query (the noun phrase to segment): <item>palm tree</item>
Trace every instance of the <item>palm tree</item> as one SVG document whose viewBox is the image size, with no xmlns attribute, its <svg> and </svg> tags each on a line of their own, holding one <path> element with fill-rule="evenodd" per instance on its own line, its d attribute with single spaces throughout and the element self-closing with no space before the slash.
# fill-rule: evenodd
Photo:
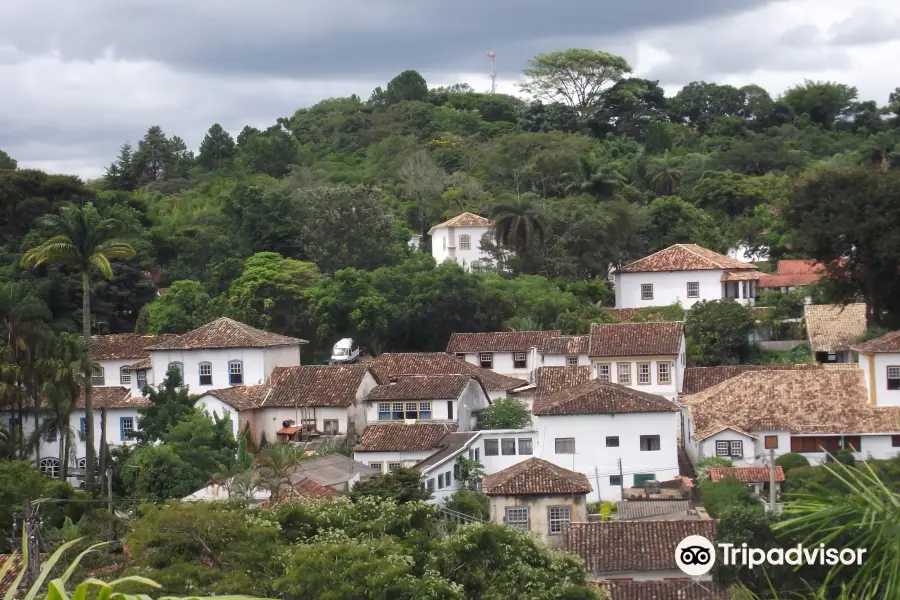
<svg viewBox="0 0 900 600">
<path fill-rule="evenodd" d="M 881 171 L 886 172 L 890 170 L 892 165 L 892 159 L 899 158 L 894 151 L 900 141 L 896 133 L 892 131 L 880 132 L 870 135 L 862 149 L 863 154 L 871 163 L 878 163 Z"/>
<path fill-rule="evenodd" d="M 29 268 L 54 263 L 70 265 L 79 271 L 82 279 L 82 324 L 83 336 L 88 348 L 87 368 L 90 369 L 91 317 L 90 293 L 91 275 L 96 272 L 108 280 L 113 277 L 110 259 L 129 259 L 137 254 L 133 247 L 119 239 L 125 228 L 124 224 L 118 219 L 103 217 L 90 201 L 82 206 L 68 205 L 61 208 L 58 215 L 48 215 L 42 219 L 42 224 L 54 235 L 42 244 L 26 252 L 21 261 L 23 267 Z M 86 418 L 85 435 L 87 447 L 86 456 L 86 482 L 88 489 L 93 489 L 96 464 L 93 430 L 93 406 L 91 398 L 91 374 L 88 370 L 84 390 Z"/>
<path fill-rule="evenodd" d="M 279 443 L 268 447 L 255 458 L 255 472 L 259 479 L 259 487 L 269 490 L 271 500 L 276 501 L 284 486 L 290 483 L 290 477 L 298 463 L 306 459 L 304 453 L 289 443 Z"/>
<path fill-rule="evenodd" d="M 651 189 L 659 195 L 673 195 L 678 186 L 680 185 L 682 177 L 682 172 L 674 166 L 666 154 L 664 158 L 651 164 L 648 170 L 648 182 Z"/>
<path fill-rule="evenodd" d="M 536 240 L 543 241 L 547 230 L 546 222 L 538 207 L 535 197 L 531 193 L 514 197 L 507 195 L 501 197 L 500 203 L 495 206 L 493 212 L 495 219 L 495 234 L 498 242 L 503 246 L 513 250 L 520 255 Z"/>
</svg>

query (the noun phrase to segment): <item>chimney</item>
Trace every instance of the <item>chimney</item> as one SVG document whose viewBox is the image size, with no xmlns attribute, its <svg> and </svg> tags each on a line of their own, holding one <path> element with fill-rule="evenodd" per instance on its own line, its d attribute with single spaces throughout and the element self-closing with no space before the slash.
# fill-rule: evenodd
<svg viewBox="0 0 900 600">
<path fill-rule="evenodd" d="M 394 376 L 389 376 L 388 380 L 390 385 L 395 385 L 399 380 L 399 376 L 393 375 Z"/>
</svg>

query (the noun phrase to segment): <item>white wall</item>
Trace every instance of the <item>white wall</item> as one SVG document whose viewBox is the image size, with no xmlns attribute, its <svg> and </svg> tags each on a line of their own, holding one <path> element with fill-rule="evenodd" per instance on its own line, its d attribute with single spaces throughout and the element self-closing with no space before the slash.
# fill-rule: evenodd
<svg viewBox="0 0 900 600">
<path fill-rule="evenodd" d="M 346 435 L 348 430 L 348 419 L 349 409 L 341 407 L 311 407 L 307 408 L 291 407 L 271 407 L 262 409 L 256 409 L 252 411 L 251 436 L 257 444 L 261 442 L 263 433 L 265 433 L 266 441 L 270 444 L 278 441 L 277 433 L 283 426 L 283 422 L 289 420 L 294 421 L 295 425 L 300 426 L 303 419 L 315 419 L 317 431 L 324 432 L 324 420 L 338 420 L 339 435 Z"/>
<path fill-rule="evenodd" d="M 301 345 L 291 345 L 289 346 L 276 346 L 263 349 L 265 375 L 266 381 L 270 377 L 272 372 L 275 367 L 288 367 L 301 365 Z"/>
<path fill-rule="evenodd" d="M 677 399 L 678 391 L 682 387 L 684 367 L 679 356 L 647 356 L 643 357 L 592 357 L 592 378 L 599 378 L 599 366 L 605 364 L 610 365 L 610 382 L 618 383 L 637 390 L 653 394 L 661 395 L 670 400 Z M 638 363 L 650 363 L 650 384 L 638 384 Z M 658 380 L 658 366 L 659 362 L 667 362 L 670 366 L 670 383 L 661 385 Z M 619 364 L 630 363 L 630 384 L 619 380 Z M 682 336 L 682 353 L 684 350 L 684 340 Z"/>
<path fill-rule="evenodd" d="M 481 242 L 482 236 L 491 230 L 487 227 L 450 228 L 443 227 L 436 229 L 431 239 L 433 256 L 438 264 L 446 260 L 453 260 L 468 270 L 470 270 L 473 261 L 484 260 L 491 260 L 488 256 L 481 251 Z M 469 235 L 471 239 L 470 250 L 460 249 L 459 239 L 463 235 Z"/>
<path fill-rule="evenodd" d="M 370 466 L 372 462 L 383 462 L 383 472 L 387 474 L 387 462 L 400 462 L 405 467 L 411 467 L 434 454 L 438 450 L 432 449 L 420 451 L 390 452 L 354 452 L 354 460 Z"/>
<path fill-rule="evenodd" d="M 664 306 L 679 302 L 687 309 L 700 300 L 715 300 L 723 298 L 721 278 L 724 270 L 704 270 L 698 271 L 656 272 L 650 273 L 615 273 L 615 298 L 616 308 L 634 308 Z M 699 282 L 699 298 L 687 298 L 687 282 Z M 641 284 L 653 284 L 653 300 L 641 300 Z"/>
<path fill-rule="evenodd" d="M 590 359 L 587 354 L 571 355 L 545 354 L 541 356 L 541 366 L 569 366 L 566 359 L 570 356 L 577 356 L 578 360 L 578 366 L 586 366 L 590 365 Z"/>
<path fill-rule="evenodd" d="M 900 367 L 900 354 L 892 353 L 877 353 L 865 355 L 859 354 L 858 363 L 864 374 L 870 402 L 878 406 L 900 406 L 900 390 L 889 390 L 887 376 L 888 366 L 895 366 Z M 872 366 L 874 362 L 874 394 L 872 387 Z"/>
<path fill-rule="evenodd" d="M 534 365 L 534 359 L 530 350 L 524 352 L 526 356 L 525 368 L 515 368 L 513 357 L 514 353 L 510 352 L 492 352 L 493 358 L 493 363 L 490 370 L 504 375 L 529 380 L 532 370 L 541 365 Z M 469 363 L 477 366 L 481 366 L 480 353 L 465 353 L 464 360 Z M 463 358 L 462 352 L 456 356 Z"/>
<path fill-rule="evenodd" d="M 619 474 L 618 458 L 622 460 L 623 487 L 632 487 L 635 473 L 653 473 L 659 481 L 672 480 L 678 473 L 677 443 L 679 422 L 679 414 L 674 413 L 643 413 L 608 415 L 583 415 L 545 416 L 536 418 L 540 448 L 539 457 L 560 466 L 586 475 L 594 490 L 588 497 L 588 502 L 598 501 L 598 487 L 597 480 L 599 476 L 599 499 L 604 501 L 621 500 L 621 487 L 610 485 L 610 476 Z M 660 435 L 660 451 L 640 451 L 640 435 Z M 575 454 L 555 454 L 555 438 L 575 438 Z M 606 447 L 606 436 L 619 436 L 619 447 Z"/>
<path fill-rule="evenodd" d="M 442 421 L 459 422 L 459 431 L 470 431 L 475 427 L 477 411 L 486 409 L 490 404 L 482 386 L 473 378 L 457 399 L 451 400 L 443 399 L 431 400 L 432 412 L 431 421 L 438 422 Z M 389 422 L 378 420 L 378 406 L 381 401 L 373 400 L 366 403 L 366 419 L 369 424 Z M 449 406 L 451 402 L 453 407 L 453 415 L 451 420 L 449 413 Z M 427 398 L 420 401 L 427 401 Z"/>
<path fill-rule="evenodd" d="M 128 373 L 130 376 L 130 383 L 121 383 L 121 368 L 138 362 L 139 359 L 126 359 L 122 360 L 100 360 L 96 361 L 104 370 L 104 381 L 102 385 L 93 384 L 93 387 L 125 387 L 130 388 L 134 385 L 135 373 L 130 371 Z"/>
<path fill-rule="evenodd" d="M 214 416 L 220 419 L 227 417 L 231 423 L 231 429 L 234 436 L 237 439 L 239 432 L 239 417 L 238 413 L 234 408 L 215 397 L 210 395 L 204 395 L 197 400 L 195 407 L 206 411 L 212 418 Z"/>
<path fill-rule="evenodd" d="M 483 431 L 472 447 L 479 448 L 479 459 L 483 466 L 486 475 L 494 474 L 525 460 L 539 456 L 539 438 L 537 429 L 527 429 L 525 430 L 505 430 Z M 516 455 L 503 455 L 501 439 L 516 439 Z M 485 440 L 497 440 L 501 454 L 495 456 L 488 456 L 485 451 Z M 524 454 L 520 453 L 519 439 L 531 439 L 532 454 Z"/>
<path fill-rule="evenodd" d="M 211 350 L 167 350 L 151 352 L 153 380 L 157 385 L 163 382 L 169 364 L 173 362 L 182 362 L 184 370 L 184 382 L 193 394 L 197 394 L 214 389 L 231 387 L 229 383 L 229 361 L 236 360 L 243 361 L 243 385 L 252 385 L 265 383 L 274 365 L 266 365 L 266 354 L 270 349 L 240 348 Z M 212 385 L 200 386 L 199 381 L 199 366 L 200 362 L 210 362 L 212 367 Z M 297 353 L 293 364 L 299 363 L 299 352 L 296 346 L 289 347 Z"/>
</svg>

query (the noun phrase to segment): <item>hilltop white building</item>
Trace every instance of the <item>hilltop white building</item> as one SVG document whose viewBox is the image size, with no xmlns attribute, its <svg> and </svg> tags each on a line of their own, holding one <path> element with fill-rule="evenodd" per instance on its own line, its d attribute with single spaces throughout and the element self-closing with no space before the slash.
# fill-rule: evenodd
<svg viewBox="0 0 900 600">
<path fill-rule="evenodd" d="M 437 263 L 450 260 L 460 264 L 465 270 L 478 270 L 490 257 L 481 250 L 481 241 L 484 235 L 493 230 L 494 222 L 489 219 L 467 212 L 434 226 L 428 231 L 431 237 L 432 253 Z"/>
</svg>

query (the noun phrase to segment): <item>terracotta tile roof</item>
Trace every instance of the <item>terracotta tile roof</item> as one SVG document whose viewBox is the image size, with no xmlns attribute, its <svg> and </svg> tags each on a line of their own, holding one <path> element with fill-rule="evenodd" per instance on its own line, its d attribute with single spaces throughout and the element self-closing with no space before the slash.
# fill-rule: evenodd
<svg viewBox="0 0 900 600">
<path fill-rule="evenodd" d="M 536 396 L 531 412 L 537 416 L 589 414 L 610 414 L 664 412 L 678 412 L 678 406 L 661 396 L 640 391 L 614 383 L 597 380 L 592 380 L 580 385 L 545 395 Z"/>
<path fill-rule="evenodd" d="M 452 227 L 456 228 L 471 227 L 487 227 L 489 228 L 494 226 L 494 221 L 469 212 L 465 212 L 451 219 L 438 224 L 431 227 L 428 234 L 432 235 L 434 230 L 440 228 L 448 228 Z"/>
<path fill-rule="evenodd" d="M 456 432 L 458 428 L 458 423 L 418 423 L 409 425 L 403 424 L 377 424 L 367 426 L 359 442 L 354 449 L 359 452 L 393 452 L 429 450 L 439 447 L 441 439 L 447 434 Z"/>
<path fill-rule="evenodd" d="M 466 387 L 474 378 L 469 375 L 403 375 L 395 382 L 380 385 L 371 390 L 367 399 L 371 401 L 391 400 L 458 399 Z"/>
<path fill-rule="evenodd" d="M 238 411 L 251 410 L 258 407 L 269 388 L 265 385 L 252 385 L 250 386 L 237 386 L 226 388 L 210 390 L 201 394 L 213 396 Z"/>
<path fill-rule="evenodd" d="M 266 408 L 303 406 L 314 407 L 347 407 L 353 404 L 357 393 L 368 368 L 364 363 L 351 365 L 312 365 L 274 368 L 258 406 Z"/>
<path fill-rule="evenodd" d="M 379 383 L 388 383 L 391 376 L 409 375 L 456 374 L 470 375 L 479 380 L 488 392 L 504 392 L 529 384 L 526 380 L 505 376 L 469 363 L 452 355 L 438 352 L 431 353 L 388 353 L 377 356 L 368 366 Z"/>
<path fill-rule="evenodd" d="M 447 347 L 447 353 L 507 352 L 527 352 L 533 347 L 541 348 L 548 338 L 558 337 L 562 334 L 558 329 L 554 331 L 514 332 L 453 333 Z"/>
<path fill-rule="evenodd" d="M 682 397 L 681 401 L 689 407 L 694 434 L 697 439 L 703 439 L 723 428 L 734 428 L 753 433 L 764 431 L 789 431 L 795 434 L 839 434 L 900 433 L 900 407 L 874 407 L 870 405 L 863 372 L 857 369 L 825 369 L 766 371 L 748 371 L 694 395 Z"/>
<path fill-rule="evenodd" d="M 691 507 L 691 502 L 688 500 L 627 500 L 617 502 L 616 518 L 622 520 L 632 520 L 659 517 L 676 513 L 686 513 Z"/>
<path fill-rule="evenodd" d="M 92 359 L 97 360 L 112 360 L 149 358 L 147 348 L 154 345 L 171 341 L 179 336 L 171 334 L 148 335 L 133 333 L 125 333 L 123 334 L 101 335 L 92 336 Z"/>
<path fill-rule="evenodd" d="M 539 352 L 548 355 L 576 355 L 587 354 L 589 339 L 589 335 L 581 335 L 579 336 L 567 336 L 551 337 L 545 340 L 539 348 Z"/>
<path fill-rule="evenodd" d="M 696 582 L 687 577 L 682 580 L 614 581 L 606 581 L 592 582 L 588 585 L 608 590 L 610 600 L 726 600 L 731 597 L 729 592 L 718 590 L 710 581 Z"/>
<path fill-rule="evenodd" d="M 618 323 L 633 322 L 654 322 L 677 321 L 683 320 L 684 316 L 683 313 L 678 319 L 673 319 L 668 316 L 667 310 L 661 307 L 621 308 L 615 308 L 605 307 L 601 309 Z"/>
<path fill-rule="evenodd" d="M 852 346 L 853 349 L 859 352 L 872 353 L 893 353 L 900 352 L 900 331 L 895 331 L 884 335 Z"/>
<path fill-rule="evenodd" d="M 676 356 L 680 353 L 683 334 L 683 322 L 672 322 L 597 324 L 591 324 L 589 357 L 597 357 L 648 356 L 653 355 Z"/>
<path fill-rule="evenodd" d="M 725 479 L 734 479 L 742 483 L 768 483 L 770 479 L 769 467 L 733 467 L 731 468 L 714 468 L 710 469 L 709 474 L 710 478 L 714 483 Z M 776 482 L 784 482 L 785 478 L 782 466 L 775 466 L 775 478 Z"/>
<path fill-rule="evenodd" d="M 755 269 L 754 265 L 730 258 L 694 244 L 676 244 L 632 263 L 616 271 L 618 273 L 661 272 L 702 270 L 735 269 Z"/>
<path fill-rule="evenodd" d="M 144 370 L 150 369 L 152 366 L 152 360 L 148 357 L 143 359 L 142 359 L 137 362 L 127 366 L 126 368 L 131 371 Z"/>
<path fill-rule="evenodd" d="M 823 365 L 816 363 L 814 364 L 783 364 L 761 365 L 734 365 L 710 367 L 690 367 L 685 369 L 682 394 L 687 395 L 695 394 L 745 372 L 758 371 L 789 370 L 821 370 Z"/>
<path fill-rule="evenodd" d="M 591 366 L 555 366 L 553 367 L 542 367 L 538 369 L 536 380 L 536 394 L 548 394 L 573 387 L 590 381 L 592 377 Z"/>
<path fill-rule="evenodd" d="M 758 284 L 758 288 L 773 288 L 809 285 L 818 281 L 823 275 L 825 271 L 824 266 L 813 260 L 779 260 L 776 274 L 763 274 Z"/>
<path fill-rule="evenodd" d="M 261 508 L 269 508 L 299 499 L 305 499 L 322 500 L 334 497 L 337 493 L 330 488 L 326 487 L 311 479 L 306 478 L 279 491 L 276 498 L 268 500 L 261 505 Z"/>
<path fill-rule="evenodd" d="M 863 302 L 845 305 L 804 305 L 804 318 L 810 343 L 814 352 L 828 352 L 845 351 L 861 337 L 866 333 L 866 306 Z"/>
<path fill-rule="evenodd" d="M 744 281 L 759 280 L 763 274 L 755 270 L 741 270 L 739 271 L 728 271 L 721 276 L 720 281 L 726 282 L 733 281 Z"/>
<path fill-rule="evenodd" d="M 142 408 L 150 405 L 150 401 L 146 397 L 140 396 L 132 397 L 129 389 L 117 386 L 115 387 L 91 387 L 92 404 L 94 409 L 107 408 L 111 409 L 120 408 Z M 84 409 L 84 396 L 82 392 L 76 403 L 76 409 Z"/>
<path fill-rule="evenodd" d="M 531 458 L 484 478 L 482 488 L 485 494 L 491 496 L 517 496 L 585 494 L 591 492 L 592 488 L 584 474 L 568 470 L 538 458 Z"/>
<path fill-rule="evenodd" d="M 680 570 L 675 561 L 675 549 L 682 539 L 690 535 L 702 535 L 716 544 L 716 525 L 714 520 L 689 521 L 685 520 L 663 521 L 615 521 L 580 523 L 571 523 L 564 533 L 564 549 L 577 554 L 584 560 L 587 570 L 595 574 L 609 574 L 628 571 L 641 571 Z"/>
<path fill-rule="evenodd" d="M 416 469 L 423 473 L 448 458 L 458 453 L 474 438 L 481 434 L 474 430 L 473 432 L 464 432 L 448 433 L 438 442 L 437 447 L 442 449 L 415 465 Z"/>
<path fill-rule="evenodd" d="M 225 317 L 222 317 L 185 334 L 148 347 L 147 350 L 184 350 L 234 348 L 260 348 L 289 345 L 306 344 L 305 340 L 280 335 L 264 331 Z"/>
</svg>

